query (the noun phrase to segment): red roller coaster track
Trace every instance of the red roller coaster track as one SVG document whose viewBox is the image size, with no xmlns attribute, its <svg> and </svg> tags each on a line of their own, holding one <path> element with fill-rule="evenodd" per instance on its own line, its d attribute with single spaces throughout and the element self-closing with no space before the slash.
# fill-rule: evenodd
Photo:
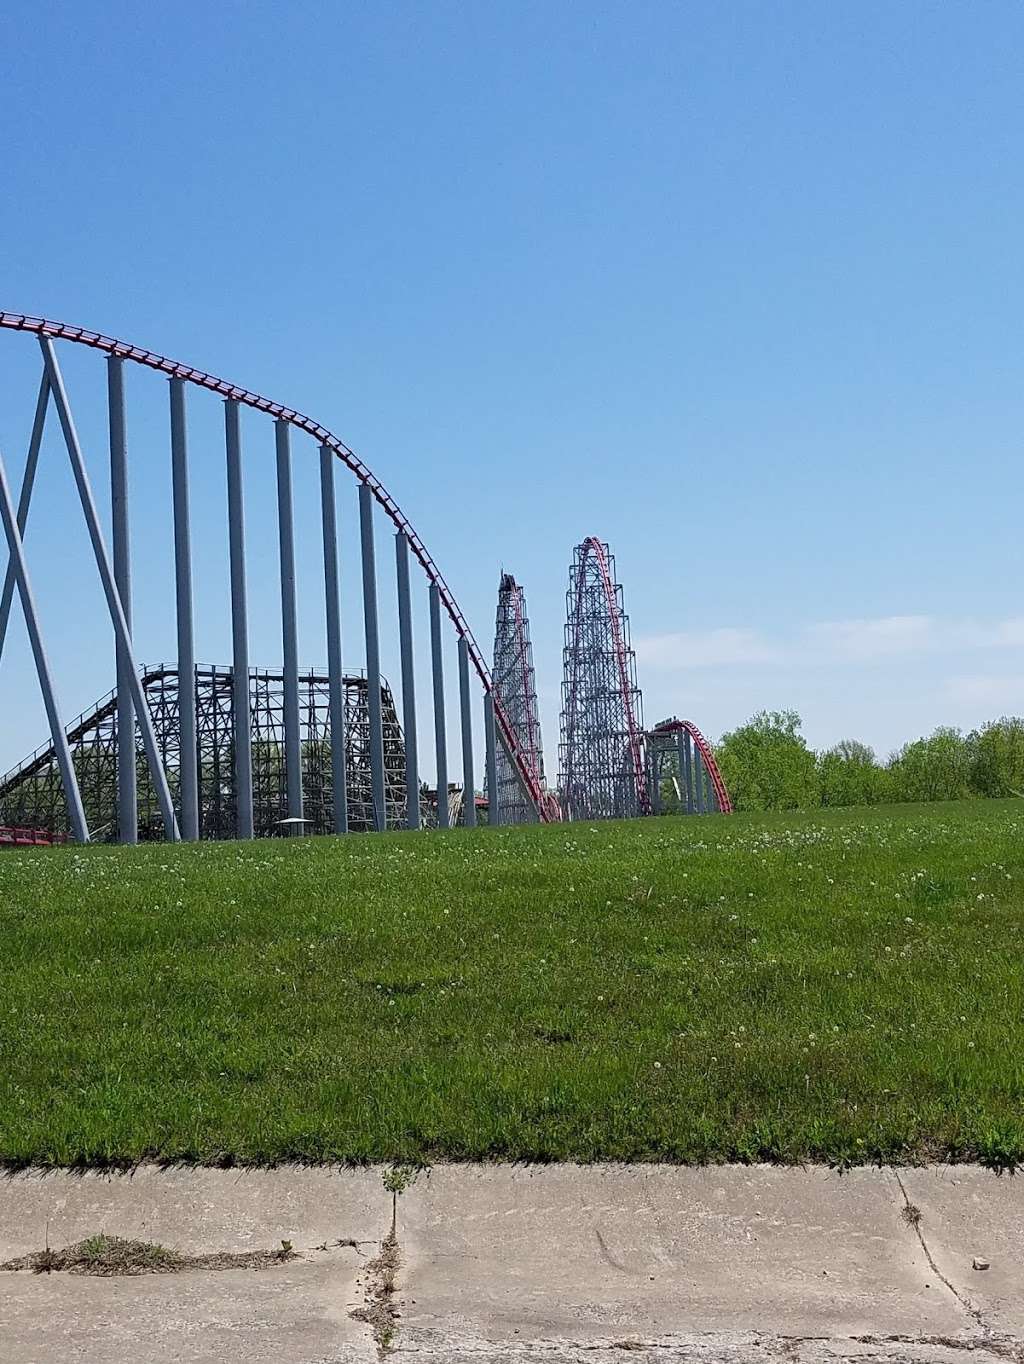
<svg viewBox="0 0 1024 1364">
<path fill-rule="evenodd" d="M 379 480 L 348 446 L 329 430 L 303 414 L 215 376 L 115 338 L 49 319 L 0 311 L 0 328 L 70 341 L 149 367 L 171 377 L 186 381 L 295 426 L 332 451 L 370 491 L 396 528 L 407 536 L 410 548 L 439 595 L 459 637 L 466 641 L 472 663 L 485 691 L 493 696 L 491 675 L 469 626 L 441 572 L 404 513 Z M 514 731 L 496 698 L 495 719 L 507 746 L 544 822 L 556 818 L 535 773 L 522 755 Z"/>
<path fill-rule="evenodd" d="M 705 767 L 714 788 L 720 814 L 732 813 L 733 809 L 727 789 L 711 749 L 699 728 L 693 722 L 686 720 L 671 720 L 655 727 L 651 733 L 655 734 L 676 733 L 682 731 L 689 734 L 701 755 Z"/>
</svg>

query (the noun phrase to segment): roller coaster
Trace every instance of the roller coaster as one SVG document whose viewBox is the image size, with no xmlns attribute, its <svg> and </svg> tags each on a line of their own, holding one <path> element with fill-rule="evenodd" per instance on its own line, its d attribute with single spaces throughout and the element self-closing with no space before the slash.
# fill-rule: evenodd
<svg viewBox="0 0 1024 1364">
<path fill-rule="evenodd" d="M 0 455 L 0 512 L 9 558 L 0 604 L 0 662 L 17 593 L 49 730 L 48 741 L 0 779 L 0 846 L 33 846 L 64 841 L 223 838 L 299 832 L 335 833 L 476 823 L 480 809 L 492 824 L 639 816 L 677 808 L 681 813 L 730 812 L 730 802 L 710 748 L 692 723 L 675 721 L 646 733 L 622 591 L 607 544 L 590 536 L 575 549 L 567 596 L 558 784 L 550 790 L 545 775 L 533 656 L 523 588 L 511 574 L 501 575 L 492 671 L 436 562 L 393 497 L 354 452 L 326 427 L 294 409 L 198 369 L 97 332 L 38 317 L 2 312 L 0 330 L 37 343 L 42 365 L 18 501 L 14 501 L 3 451 Z M 114 689 L 69 725 L 64 722 L 25 545 L 48 413 L 56 413 L 114 642 Z M 129 518 L 130 463 L 125 371 L 152 371 L 168 380 L 168 401 L 176 658 L 172 664 L 140 668 L 133 639 L 133 578 Z M 232 661 L 221 668 L 197 664 L 189 448 L 190 403 L 222 399 L 229 599 Z M 273 427 L 282 666 L 270 670 L 251 663 L 244 479 L 254 463 L 243 455 L 241 411 L 250 410 Z M 326 669 L 300 669 L 292 438 L 318 462 Z M 58 355 L 57 342 L 105 356 L 110 540 L 109 547 Z M 363 668 L 343 666 L 335 470 L 340 466 L 355 478 L 358 503 Z M 426 587 L 436 786 L 420 779 L 412 564 Z M 382 671 L 375 515 L 393 527 L 401 713 Z M 454 634 L 462 783 L 450 783 L 445 653 Z M 476 797 L 475 715 L 481 698 L 485 772 L 485 801 Z"/>
</svg>

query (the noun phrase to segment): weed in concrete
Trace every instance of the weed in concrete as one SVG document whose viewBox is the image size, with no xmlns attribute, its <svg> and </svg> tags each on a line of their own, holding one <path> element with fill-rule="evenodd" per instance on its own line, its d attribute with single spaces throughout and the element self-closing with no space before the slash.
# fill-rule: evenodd
<svg viewBox="0 0 1024 1364">
<path fill-rule="evenodd" d="M 60 1272 L 108 1277 L 180 1272 L 188 1270 L 262 1269 L 296 1258 L 290 1241 L 282 1241 L 279 1249 L 241 1252 L 218 1252 L 202 1255 L 185 1255 L 158 1244 L 123 1238 L 100 1233 L 56 1251 L 47 1246 L 43 1250 L 0 1263 L 0 1270 L 11 1271 L 28 1270 L 36 1274 Z"/>
<path fill-rule="evenodd" d="M 366 1300 L 364 1306 L 351 1312 L 352 1318 L 370 1324 L 380 1357 L 385 1356 L 393 1347 L 397 1321 L 399 1314 L 395 1297 L 397 1289 L 397 1273 L 400 1263 L 400 1253 L 396 1234 L 393 1227 L 382 1243 L 380 1254 L 367 1265 Z"/>
<path fill-rule="evenodd" d="M 396 1165 L 386 1170 L 382 1177 L 385 1190 L 396 1196 L 402 1194 L 415 1179 L 418 1172 L 413 1167 Z"/>
<path fill-rule="evenodd" d="M 918 1206 L 906 1201 L 901 1211 L 901 1218 L 906 1225 L 913 1227 L 918 1227 L 921 1221 L 922 1215 Z"/>
</svg>

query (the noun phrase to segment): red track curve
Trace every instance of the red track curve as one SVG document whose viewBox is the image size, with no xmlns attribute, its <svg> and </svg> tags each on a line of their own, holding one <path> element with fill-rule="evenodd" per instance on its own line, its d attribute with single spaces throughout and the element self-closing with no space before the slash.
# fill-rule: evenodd
<svg viewBox="0 0 1024 1364">
<path fill-rule="evenodd" d="M 662 733 L 684 731 L 690 735 L 701 756 L 714 788 L 719 807 L 719 812 L 725 814 L 733 812 L 733 808 L 722 776 L 710 746 L 699 729 L 693 722 L 686 720 L 674 720 L 655 727 L 652 733 Z"/>
<path fill-rule="evenodd" d="M 594 554 L 600 573 L 613 634 L 613 643 L 626 712 L 630 749 L 636 785 L 639 814 L 650 814 L 650 801 L 647 785 L 642 743 L 643 738 L 633 710 L 629 672 L 619 609 L 603 545 L 597 538 L 590 536 L 583 543 L 584 552 L 577 589 L 577 608 L 575 614 L 578 623 L 580 618 L 579 599 L 583 586 L 583 569 L 588 554 Z M 569 710 L 570 716 L 575 714 L 575 689 L 576 679 L 574 673 L 573 688 Z"/>
<path fill-rule="evenodd" d="M 395 526 L 407 536 L 411 548 L 431 584 L 435 586 L 459 637 L 466 641 L 471 659 L 485 692 L 493 696 L 492 681 L 482 653 L 446 581 L 407 517 L 370 469 L 337 436 L 307 416 L 215 376 L 103 334 L 44 318 L 0 312 L 0 327 L 74 342 L 120 357 L 186 381 L 291 424 L 333 451 L 370 491 Z M 511 725 L 495 697 L 495 719 L 544 822 L 552 818 L 539 783 L 523 757 Z"/>
</svg>

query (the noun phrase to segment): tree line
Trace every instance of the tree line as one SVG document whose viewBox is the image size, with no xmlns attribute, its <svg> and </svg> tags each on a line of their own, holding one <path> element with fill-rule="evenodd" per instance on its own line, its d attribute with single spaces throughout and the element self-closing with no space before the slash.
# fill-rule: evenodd
<svg viewBox="0 0 1024 1364">
<path fill-rule="evenodd" d="M 758 712 L 748 723 L 724 735 L 714 752 L 735 809 L 764 811 L 1024 795 L 1024 718 L 1002 717 L 966 734 L 953 727 L 939 727 L 931 735 L 906 744 L 883 761 L 868 744 L 848 739 L 820 753 L 810 749 L 801 733 L 801 718 L 794 710 Z"/>
</svg>

